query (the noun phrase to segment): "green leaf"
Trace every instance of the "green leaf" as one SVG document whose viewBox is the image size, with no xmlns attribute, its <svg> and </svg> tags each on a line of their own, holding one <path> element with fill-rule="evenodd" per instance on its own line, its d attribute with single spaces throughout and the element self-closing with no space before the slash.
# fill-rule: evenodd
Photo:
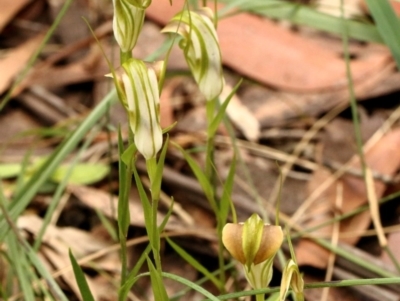
<svg viewBox="0 0 400 301">
<path fill-rule="evenodd" d="M 47 268 L 45 268 L 42 262 L 38 257 L 37 254 L 28 243 L 24 240 L 23 239 L 22 244 L 24 247 L 24 252 L 28 257 L 33 266 L 36 270 L 39 275 L 47 282 L 50 288 L 51 286 L 53 295 L 57 297 L 56 299 L 59 300 L 64 301 L 68 301 L 68 299 L 57 283 L 54 278 L 50 273 Z"/>
<path fill-rule="evenodd" d="M 165 142 L 161 153 L 159 159 L 157 163 L 156 170 L 154 174 L 153 182 L 151 184 L 151 190 L 155 199 L 159 199 L 160 192 L 164 166 L 165 162 L 166 153 L 168 148 L 169 140 L 169 136 L 167 136 L 167 138 Z"/>
<path fill-rule="evenodd" d="M 221 0 L 222 2 L 230 4 L 225 9 L 227 10 L 233 7 L 237 7 L 244 11 L 248 11 L 271 18 L 287 20 L 295 24 L 308 26 L 317 29 L 339 35 L 342 35 L 343 25 L 343 19 L 322 13 L 311 7 L 287 1 L 277 0 L 254 0 L 250 1 L 246 0 Z M 350 37 L 362 41 L 383 43 L 383 40 L 375 25 L 365 22 L 353 20 L 347 20 L 348 31 Z M 369 0 L 378 3 L 382 0 Z"/>
<path fill-rule="evenodd" d="M 57 148 L 46 160 L 32 176 L 29 181 L 25 183 L 14 197 L 12 202 L 8 206 L 7 210 L 10 216 L 14 220 L 22 213 L 43 184 L 49 179 L 62 162 L 72 150 L 74 150 L 81 140 L 106 112 L 110 105 L 115 101 L 115 90 L 108 94 L 98 106 L 86 117 L 75 131 L 65 140 Z M 4 235 L 8 232 L 9 228 L 4 218 L 0 214 L 0 242 L 4 237 Z"/>
<path fill-rule="evenodd" d="M 148 197 L 144 189 L 142 182 L 135 166 L 134 165 L 132 169 L 135 180 L 136 186 L 138 190 L 139 194 L 139 197 L 141 201 L 144 212 L 144 217 L 146 230 L 148 234 L 150 234 L 154 233 L 153 228 L 158 226 L 157 225 L 153 225 L 152 212 L 152 205 L 151 205 Z M 157 245 L 157 238 L 153 236 L 155 235 L 151 235 L 149 236 L 150 244 L 151 244 L 153 248 Z"/>
<path fill-rule="evenodd" d="M 223 192 L 221 197 L 220 206 L 219 216 L 221 223 L 221 224 L 225 224 L 227 221 L 228 216 L 229 212 L 229 208 L 233 208 L 233 214 L 235 213 L 233 203 L 231 199 L 231 196 L 233 188 L 235 174 L 236 168 L 236 156 L 234 156 L 233 160 L 232 160 L 228 175 L 223 186 Z"/>
<path fill-rule="evenodd" d="M 377 28 L 387 46 L 389 47 L 396 62 L 398 70 L 400 67 L 400 22 L 388 0 L 366 0 L 369 10 L 373 17 L 376 23 Z"/>
<path fill-rule="evenodd" d="M 110 171 L 110 167 L 107 165 L 99 163 L 94 164 L 88 163 L 79 163 L 73 168 L 72 172 L 68 181 L 70 184 L 85 185 L 89 185 L 97 182 L 103 179 Z M 64 178 L 68 171 L 70 167 L 69 165 L 61 165 L 54 173 L 51 178 L 54 182 L 60 183 Z"/>
<path fill-rule="evenodd" d="M 25 255 L 18 244 L 17 238 L 13 232 L 10 232 L 7 237 L 6 243 L 9 250 L 10 257 L 12 266 L 16 273 L 18 280 L 19 285 L 25 300 L 30 301 L 34 301 L 35 299 L 34 294 L 31 283 L 31 279 L 28 278 L 29 274 L 26 270 L 29 266 L 26 259 L 27 259 Z"/>
<path fill-rule="evenodd" d="M 137 151 L 137 149 L 134 143 L 131 143 L 125 151 L 120 155 L 121 159 L 125 165 L 129 165 L 132 160 L 132 159 Z"/>
<path fill-rule="evenodd" d="M 131 168 L 130 170 L 131 160 L 126 165 L 122 160 L 122 153 L 124 152 L 124 148 L 123 141 L 120 129 L 119 128 L 118 135 L 118 140 L 119 162 L 119 187 L 118 212 L 118 224 L 120 235 L 126 237 L 130 222 L 129 201 L 129 197 L 131 186 Z"/>
<path fill-rule="evenodd" d="M 202 265 L 193 257 L 189 254 L 182 248 L 167 237 L 166 238 L 167 241 L 173 249 L 186 261 L 193 267 L 207 277 L 218 289 L 222 290 L 224 286 L 219 280 Z"/>
<path fill-rule="evenodd" d="M 94 301 L 94 299 L 87 282 L 83 272 L 81 268 L 77 262 L 71 251 L 71 249 L 69 249 L 69 255 L 72 266 L 77 284 L 81 293 L 82 299 L 85 301 Z"/>
<path fill-rule="evenodd" d="M 22 168 L 21 169 L 21 164 L 17 163 L 6 163 L 4 164 L 0 164 L 0 178 L 5 179 L 6 179 L 18 176 L 19 175 Z"/>
<path fill-rule="evenodd" d="M 230 101 L 240 86 L 243 80 L 242 77 L 232 90 L 230 94 L 228 96 L 224 101 L 219 109 L 218 113 L 214 118 L 211 123 L 208 129 L 208 135 L 209 137 L 213 137 L 218 128 L 218 127 L 225 115 L 226 109 L 229 104 Z"/>
<path fill-rule="evenodd" d="M 151 281 L 152 289 L 154 295 L 154 299 L 158 301 L 169 301 L 168 295 L 167 295 L 163 281 L 161 276 L 157 271 L 152 262 L 148 257 L 147 261 L 149 269 Z"/>
<path fill-rule="evenodd" d="M 132 269 L 123 285 L 119 288 L 118 299 L 119 301 L 123 301 L 127 300 L 128 293 L 129 293 L 131 288 L 136 282 L 139 278 L 137 275 L 144 262 L 148 256 L 148 255 L 151 250 L 151 246 L 149 243 L 146 248 L 136 262 L 134 268 Z"/>
<path fill-rule="evenodd" d="M 197 179 L 203 190 L 215 213 L 216 211 L 217 213 L 218 209 L 214 198 L 214 192 L 210 182 L 200 167 L 190 155 L 182 148 L 178 145 L 174 143 L 175 147 L 177 147 L 181 152 L 188 163 Z"/>
<path fill-rule="evenodd" d="M 206 290 L 200 286 L 182 277 L 172 274 L 164 272 L 162 273 L 163 277 L 171 279 L 183 284 L 198 292 L 202 294 L 210 300 L 215 301 L 220 301 L 220 299 L 216 297 Z"/>
</svg>

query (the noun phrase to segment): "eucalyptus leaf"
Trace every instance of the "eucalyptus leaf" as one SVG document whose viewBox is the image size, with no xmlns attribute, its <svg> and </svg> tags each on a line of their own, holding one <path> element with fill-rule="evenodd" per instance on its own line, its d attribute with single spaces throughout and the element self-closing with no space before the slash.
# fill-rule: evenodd
<svg viewBox="0 0 400 301">
<path fill-rule="evenodd" d="M 4 164 L 0 164 L 0 178 L 5 179 L 12 178 L 18 176 L 22 169 L 21 164 L 15 163 L 6 163 Z"/>
<path fill-rule="evenodd" d="M 96 164 L 86 163 L 82 163 L 76 165 L 73 169 L 71 175 L 69 179 L 69 183 L 73 184 L 82 185 L 87 185 L 95 183 L 101 180 L 109 173 L 110 169 L 108 165 L 98 163 Z M 59 183 L 63 180 L 70 167 L 69 165 L 62 165 L 56 169 L 51 178 L 55 182 Z"/>
</svg>

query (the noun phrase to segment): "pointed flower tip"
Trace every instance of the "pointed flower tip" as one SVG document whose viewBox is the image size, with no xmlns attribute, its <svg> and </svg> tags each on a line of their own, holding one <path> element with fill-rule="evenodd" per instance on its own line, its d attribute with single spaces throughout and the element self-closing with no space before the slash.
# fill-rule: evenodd
<svg viewBox="0 0 400 301">
<path fill-rule="evenodd" d="M 304 281 L 300 272 L 298 266 L 292 258 L 287 263 L 284 269 L 281 282 L 280 295 L 280 299 L 281 301 L 285 300 L 286 295 L 290 286 L 296 295 L 298 301 L 304 300 L 303 292 L 304 288 Z"/>
</svg>

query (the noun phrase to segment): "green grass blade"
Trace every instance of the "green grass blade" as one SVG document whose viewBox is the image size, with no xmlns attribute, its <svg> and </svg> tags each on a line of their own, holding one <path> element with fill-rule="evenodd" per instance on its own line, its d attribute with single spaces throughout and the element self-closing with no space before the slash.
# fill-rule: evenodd
<svg viewBox="0 0 400 301">
<path fill-rule="evenodd" d="M 206 290 L 200 286 L 182 277 L 172 274 L 164 272 L 162 273 L 163 277 L 168 278 L 183 284 L 200 293 L 206 297 L 208 298 L 208 300 L 216 301 L 220 301 L 220 299 L 216 297 Z"/>
<path fill-rule="evenodd" d="M 387 46 L 389 47 L 396 62 L 398 70 L 400 67 L 400 22 L 395 13 L 389 1 L 385 0 L 366 0 L 369 10 L 373 17 L 376 23 L 377 28 Z"/>
<path fill-rule="evenodd" d="M 24 156 L 24 157 L 21 163 L 19 175 L 18 175 L 15 186 L 15 189 L 13 193 L 15 195 L 17 195 L 21 193 L 21 189 L 22 189 L 26 180 L 26 177 L 27 171 L 29 167 L 29 162 L 31 154 L 31 150 L 29 150 Z"/>
<path fill-rule="evenodd" d="M 118 140 L 119 162 L 119 188 L 118 211 L 118 223 L 120 234 L 121 236 L 126 237 L 130 222 L 129 202 L 129 198 L 131 187 L 131 172 L 132 158 L 126 164 L 122 159 L 122 155 L 124 152 L 124 145 L 120 129 L 119 128 L 118 135 Z"/>
<path fill-rule="evenodd" d="M 116 101 L 115 94 L 115 90 L 112 90 L 103 100 L 85 119 L 69 138 L 66 139 L 46 161 L 38 170 L 32 178 L 21 188 L 21 192 L 17 195 L 15 195 L 14 199 L 10 204 L 7 209 L 11 218 L 14 220 L 22 213 L 40 188 L 51 176 L 65 158 L 78 144 L 87 133 L 107 111 L 110 105 Z M 0 241 L 4 239 L 5 234 L 8 232 L 9 228 L 5 219 L 0 214 Z"/>
<path fill-rule="evenodd" d="M 153 224 L 152 211 L 153 209 L 145 190 L 139 175 L 135 166 L 134 165 L 132 169 L 135 180 L 136 185 L 142 205 L 144 213 L 145 224 L 146 230 L 149 236 L 149 240 L 153 250 L 159 250 L 159 243 L 156 233 L 155 235 L 154 227 L 158 226 Z"/>
<path fill-rule="evenodd" d="M 233 160 L 232 160 L 228 175 L 223 186 L 223 191 L 220 202 L 220 206 L 219 217 L 221 221 L 222 224 L 226 224 L 228 216 L 230 207 L 233 211 L 232 214 L 236 216 L 235 211 L 231 197 L 232 192 L 233 188 L 235 174 L 236 168 L 236 156 L 234 156 Z M 232 220 L 236 220 L 235 216 Z"/>
<path fill-rule="evenodd" d="M 156 170 L 153 180 L 151 184 L 151 190 L 153 193 L 153 197 L 158 200 L 159 198 L 161 185 L 162 181 L 163 171 L 165 163 L 165 158 L 169 143 L 169 137 L 168 135 L 166 139 L 157 163 Z M 157 192 L 157 194 L 154 193 Z"/>
<path fill-rule="evenodd" d="M 149 268 L 151 281 L 152 289 L 154 295 L 154 299 L 158 301 L 169 301 L 169 300 L 164 284 L 162 280 L 162 277 L 156 269 L 152 262 L 148 257 L 147 259 L 148 266 Z"/>
<path fill-rule="evenodd" d="M 28 274 L 25 270 L 28 265 L 27 263 L 26 256 L 21 252 L 21 248 L 18 244 L 17 239 L 13 231 L 8 233 L 7 238 L 7 244 L 9 251 L 11 261 L 14 269 L 16 273 L 21 290 L 25 300 L 30 301 L 34 301 L 35 299 L 34 292 L 31 284 L 31 280 L 28 278 Z"/>
<path fill-rule="evenodd" d="M 228 3 L 230 7 L 237 7 L 244 11 L 248 11 L 271 18 L 285 20 L 287 20 L 295 24 L 308 26 L 317 29 L 339 35 L 342 35 L 342 22 L 341 18 L 336 17 L 319 12 L 311 7 L 287 1 L 275 0 L 254 0 L 250 1 L 246 0 L 220 0 L 225 3 Z M 370 42 L 385 43 L 377 29 L 373 24 L 365 22 L 353 20 L 348 20 L 348 28 L 350 37 L 358 40 Z M 381 2 L 381 0 L 369 0 L 376 2 Z"/>
<path fill-rule="evenodd" d="M 244 79 L 239 79 L 241 80 L 237 83 L 228 96 L 224 101 L 222 105 L 221 105 L 217 114 L 212 121 L 208 129 L 208 136 L 212 138 L 215 134 L 222 120 L 225 115 L 226 109 L 229 104 L 230 101 L 240 86 L 243 80 Z"/>
<path fill-rule="evenodd" d="M 77 284 L 81 293 L 81 295 L 84 301 L 94 301 L 94 298 L 91 292 L 87 282 L 84 274 L 81 268 L 77 262 L 70 249 L 69 250 L 69 255 L 72 266 Z"/>
<path fill-rule="evenodd" d="M 119 288 L 118 299 L 120 301 L 125 301 L 131 288 L 139 278 L 138 279 L 137 275 L 144 262 L 148 256 L 148 255 L 151 250 L 151 246 L 149 243 L 146 248 L 141 255 L 135 264 L 134 268 L 131 271 L 127 277 L 127 278 L 124 284 Z"/>
<path fill-rule="evenodd" d="M 170 246 L 186 261 L 193 267 L 205 276 L 219 289 L 223 289 L 224 285 L 224 284 L 219 281 L 215 275 L 214 275 L 210 272 L 199 262 L 182 248 L 170 239 L 167 236 L 166 239 Z"/>
<path fill-rule="evenodd" d="M 205 174 L 195 160 L 183 149 L 178 145 L 174 144 L 181 152 L 189 165 L 198 181 L 202 188 L 214 212 L 217 212 L 218 210 L 214 197 L 214 191 L 211 184 Z"/>
<path fill-rule="evenodd" d="M 68 301 L 68 299 L 63 292 L 52 276 L 48 271 L 43 265 L 39 258 L 38 259 L 37 255 L 30 245 L 24 240 L 22 242 L 25 249 L 24 251 L 27 255 L 32 265 L 37 271 L 40 276 L 45 280 L 49 287 L 51 287 L 51 290 L 56 300 L 67 301 Z"/>
<path fill-rule="evenodd" d="M 82 154 L 89 147 L 94 137 L 93 132 L 89 139 L 86 139 L 84 143 L 80 149 L 78 153 L 63 174 L 63 178 L 60 178 L 60 181 L 53 196 L 49 206 L 48 207 L 45 214 L 42 225 L 37 235 L 33 246 L 34 250 L 38 250 L 41 244 L 43 236 L 45 232 L 47 227 L 51 221 L 51 219 L 60 202 L 65 189 L 69 182 L 70 177 L 76 165 L 79 161 Z"/>
</svg>

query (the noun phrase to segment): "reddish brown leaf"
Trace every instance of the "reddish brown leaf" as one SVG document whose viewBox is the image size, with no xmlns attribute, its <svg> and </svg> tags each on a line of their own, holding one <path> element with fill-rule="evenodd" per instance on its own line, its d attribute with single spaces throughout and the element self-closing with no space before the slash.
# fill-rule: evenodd
<svg viewBox="0 0 400 301">
<path fill-rule="evenodd" d="M 368 202 L 364 182 L 362 178 L 347 174 L 342 177 L 332 185 L 319 197 L 318 202 L 311 207 L 310 212 L 310 220 L 306 222 L 305 227 L 309 227 L 323 222 L 333 217 L 333 212 L 339 210 L 335 206 L 336 194 L 336 187 L 340 182 L 343 188 L 343 205 L 340 209 L 341 213 L 347 213 L 367 203 Z M 367 165 L 374 171 L 380 174 L 393 176 L 400 167 L 400 151 L 398 147 L 400 144 L 400 129 L 396 129 L 387 134 L 372 148 L 367 152 L 366 157 Z M 321 268 L 325 268 L 327 263 L 329 252 L 309 240 L 301 240 L 296 249 L 296 254 L 299 264 L 303 264 L 312 265 Z M 371 221 L 369 211 L 363 213 L 343 221 L 340 228 L 342 232 L 352 231 L 363 231 L 368 227 Z M 329 176 L 329 172 L 321 170 L 315 172 L 309 184 L 309 191 L 312 191 Z M 386 186 L 382 181 L 375 180 L 375 189 L 378 200 L 383 196 Z M 354 244 L 360 239 L 357 235 L 340 240 L 349 244 Z M 332 233 L 332 226 L 328 226 L 313 233 L 315 234 L 326 234 Z M 358 161 L 351 167 L 360 169 L 360 162 Z M 316 258 L 316 254 L 320 254 Z"/>
<path fill-rule="evenodd" d="M 0 70 L 3 70 L 0 73 L 0 95 L 7 89 L 11 82 L 16 76 L 26 65 L 28 61 L 32 55 L 36 50 L 40 44 L 43 38 L 43 34 L 40 34 L 22 44 L 16 48 L 8 51 L 7 52 L 4 58 L 0 60 Z"/>
<path fill-rule="evenodd" d="M 27 5 L 32 0 L 0 0 L 0 33 L 3 29 L 21 9 Z"/>
<path fill-rule="evenodd" d="M 222 54 L 223 63 L 240 73 L 262 83 L 286 90 L 296 90 L 306 92 L 317 91 L 329 89 L 346 88 L 347 82 L 344 62 L 339 53 L 331 49 L 322 47 L 311 38 L 301 36 L 269 20 L 243 13 L 218 21 L 218 32 Z M 367 79 L 369 74 L 372 74 L 381 69 L 387 62 L 390 56 L 388 51 L 379 52 L 368 55 L 357 60 L 352 61 L 351 65 L 355 83 Z M 161 24 L 166 24 L 174 14 L 178 12 L 184 5 L 184 0 L 173 1 L 172 7 L 168 1 L 158 0 L 153 2 L 146 12 L 148 17 Z"/>
</svg>

